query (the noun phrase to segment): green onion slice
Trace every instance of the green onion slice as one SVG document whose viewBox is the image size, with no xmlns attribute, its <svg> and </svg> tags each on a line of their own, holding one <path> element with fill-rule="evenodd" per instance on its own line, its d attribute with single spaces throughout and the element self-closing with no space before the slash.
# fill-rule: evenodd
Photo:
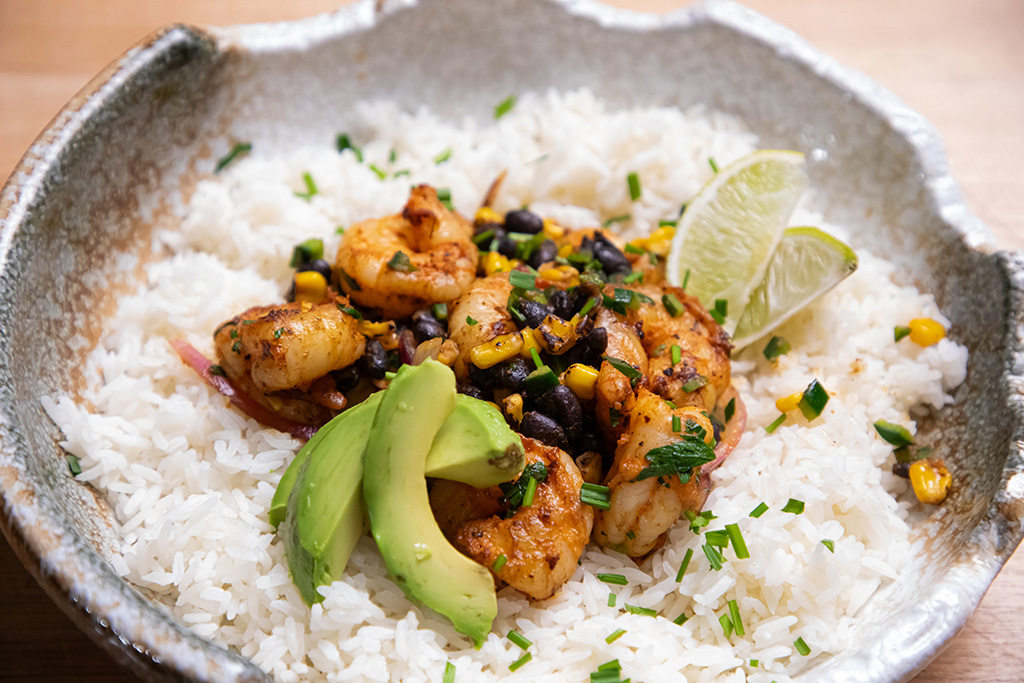
<svg viewBox="0 0 1024 683">
<path fill-rule="evenodd" d="M 520 649 L 525 650 L 532 644 L 532 642 L 514 630 L 510 630 L 507 635 L 508 640 L 519 647 Z"/>
<path fill-rule="evenodd" d="M 795 514 L 802 514 L 804 510 L 805 506 L 804 502 L 796 499 L 790 498 L 787 503 L 782 509 L 783 512 Z"/>
<path fill-rule="evenodd" d="M 628 585 L 628 580 L 624 575 L 615 573 L 598 573 L 597 576 L 598 580 L 608 584 L 621 585 Z"/>
<path fill-rule="evenodd" d="M 832 553 L 834 553 L 834 541 L 831 539 L 823 539 L 820 543 L 824 546 Z"/>
<path fill-rule="evenodd" d="M 508 670 L 513 672 L 517 670 L 523 666 L 527 663 L 532 660 L 532 653 L 526 653 L 521 657 L 511 664 L 509 665 Z"/>
<path fill-rule="evenodd" d="M 518 270 L 512 270 L 509 274 L 509 281 L 512 286 L 521 288 L 527 290 L 531 290 L 535 288 L 536 284 L 536 275 Z"/>
<path fill-rule="evenodd" d="M 446 662 L 442 683 L 454 683 L 455 681 L 456 668 L 451 661 Z"/>
<path fill-rule="evenodd" d="M 906 427 L 883 420 L 879 420 L 874 423 L 874 427 L 880 437 L 888 443 L 896 447 L 911 446 L 914 442 L 914 438 Z"/>
<path fill-rule="evenodd" d="M 662 302 L 666 309 L 672 317 L 679 317 L 684 313 L 685 309 L 683 305 L 675 294 L 667 293 L 662 296 Z"/>
<path fill-rule="evenodd" d="M 634 172 L 630 172 L 627 177 L 627 181 L 630 197 L 633 202 L 637 201 L 641 196 L 642 191 L 640 181 L 638 174 Z"/>
<path fill-rule="evenodd" d="M 724 548 L 729 546 L 730 540 L 729 534 L 724 530 L 715 530 L 713 531 L 707 531 L 705 534 L 706 543 L 715 546 Z"/>
<path fill-rule="evenodd" d="M 580 499 L 582 503 L 604 510 L 610 509 L 610 491 L 609 487 L 590 483 L 582 483 L 580 494 Z"/>
<path fill-rule="evenodd" d="M 628 613 L 643 616 L 657 617 L 657 610 L 628 604 L 623 606 Z"/>
<path fill-rule="evenodd" d="M 387 262 L 387 266 L 393 270 L 404 273 L 411 273 L 417 271 L 418 269 L 411 261 L 408 255 L 399 250 L 395 252 L 391 259 Z"/>
<path fill-rule="evenodd" d="M 80 463 L 80 459 L 76 456 L 71 454 L 67 454 L 65 458 L 70 471 L 73 476 L 79 476 L 82 472 Z"/>
<path fill-rule="evenodd" d="M 680 583 L 684 575 L 693 556 L 693 548 L 688 548 L 675 578 L 676 583 Z"/>
<path fill-rule="evenodd" d="M 500 554 L 495 560 L 492 565 L 492 571 L 496 572 L 500 571 L 507 563 L 507 558 L 504 554 Z"/>
<path fill-rule="evenodd" d="M 737 600 L 733 599 L 728 601 L 728 606 L 731 620 L 735 633 L 740 636 L 745 636 L 745 630 L 741 618 L 738 606 Z"/>
<path fill-rule="evenodd" d="M 769 510 L 769 506 L 763 502 L 760 502 L 757 507 L 749 513 L 749 517 L 758 518 L 764 514 L 765 512 Z"/>
<path fill-rule="evenodd" d="M 723 630 L 725 638 L 730 638 L 733 632 L 734 628 L 732 621 L 728 615 L 724 614 L 718 618 Z"/>
<path fill-rule="evenodd" d="M 688 621 L 689 617 L 684 613 L 680 614 L 677 618 L 673 620 L 673 623 L 677 625 L 681 625 Z"/>
<path fill-rule="evenodd" d="M 804 391 L 801 399 L 798 405 L 805 418 L 812 420 L 821 415 L 830 398 L 828 393 L 815 378 Z"/>
<path fill-rule="evenodd" d="M 617 216 L 611 217 L 605 220 L 602 225 L 604 227 L 608 227 L 615 223 L 630 221 L 632 217 L 631 214 L 623 214 Z"/>
<path fill-rule="evenodd" d="M 514 95 L 510 95 L 500 102 L 494 109 L 494 118 L 499 119 L 511 110 L 514 106 L 516 102 L 516 98 Z"/>
<path fill-rule="evenodd" d="M 701 547 L 713 570 L 718 571 L 722 569 L 723 556 L 721 554 L 713 545 L 706 544 Z"/>
<path fill-rule="evenodd" d="M 910 335 L 911 331 L 909 326 L 901 326 L 895 326 L 894 331 L 894 341 L 897 342 Z"/>
<path fill-rule="evenodd" d="M 773 336 L 769 341 L 763 351 L 764 357 L 770 361 L 775 361 L 781 356 L 787 354 L 791 351 L 791 345 L 789 341 L 782 337 L 778 336 Z"/>
<path fill-rule="evenodd" d="M 748 559 L 750 555 L 741 531 L 737 523 L 725 525 L 725 530 L 728 535 L 733 548 L 738 559 Z"/>
<path fill-rule="evenodd" d="M 728 423 L 732 418 L 735 414 L 736 404 L 736 399 L 732 398 L 727 404 L 724 410 L 724 414 L 725 422 Z"/>
<path fill-rule="evenodd" d="M 605 639 L 606 643 L 611 644 L 625 634 L 626 630 L 620 628 L 615 631 L 611 634 Z"/>
<path fill-rule="evenodd" d="M 802 637 L 794 641 L 794 646 L 799 653 L 803 656 L 809 655 L 811 651 L 810 647 L 806 644 Z"/>
<path fill-rule="evenodd" d="M 786 421 L 787 417 L 785 413 L 783 413 L 771 423 L 765 427 L 765 431 L 769 434 L 773 433 L 774 431 Z"/>
<path fill-rule="evenodd" d="M 238 157 L 249 153 L 252 148 L 252 144 L 248 142 L 239 142 L 234 144 L 230 151 L 218 160 L 213 171 L 216 174 L 220 173 L 223 169 L 234 161 Z"/>
<path fill-rule="evenodd" d="M 679 364 L 682 359 L 682 351 L 680 346 L 674 343 L 670 348 L 671 360 L 673 365 Z"/>
</svg>

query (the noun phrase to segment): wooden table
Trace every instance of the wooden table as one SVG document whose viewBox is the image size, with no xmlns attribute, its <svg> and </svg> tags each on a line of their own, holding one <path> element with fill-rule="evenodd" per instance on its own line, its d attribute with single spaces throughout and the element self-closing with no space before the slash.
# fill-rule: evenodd
<svg viewBox="0 0 1024 683">
<path fill-rule="evenodd" d="M 1024 30 L 1024 3 L 1019 0 L 829 0 L 748 0 L 748 5 L 801 34 L 843 64 L 868 73 L 930 119 L 945 137 L 953 171 L 974 211 L 989 225 L 1001 247 L 1024 249 Z M 6 178 L 23 152 L 61 106 L 94 74 L 150 31 L 176 21 L 214 25 L 295 18 L 330 9 L 345 1 L 305 0 L 149 0 L 0 0 L 0 178 Z M 73 627 L 22 568 L 4 541 L 0 545 L 0 681 L 134 681 Z M 1019 683 L 1024 680 L 1024 630 L 1017 621 L 1024 608 L 1024 554 L 1018 553 L 1001 573 L 971 620 L 946 652 L 914 679 L 915 683 Z M 679 0 L 614 0 L 613 4 L 652 11 L 669 11 L 685 4 Z"/>
</svg>

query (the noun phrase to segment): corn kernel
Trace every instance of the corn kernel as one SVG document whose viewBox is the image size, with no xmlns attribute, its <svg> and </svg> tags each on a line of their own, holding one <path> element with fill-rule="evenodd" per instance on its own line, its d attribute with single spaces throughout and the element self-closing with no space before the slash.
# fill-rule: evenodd
<svg viewBox="0 0 1024 683">
<path fill-rule="evenodd" d="M 915 494 L 921 503 L 936 505 L 944 501 L 951 485 L 952 479 L 947 467 L 941 459 L 928 459 L 915 461 L 909 468 L 909 477 Z"/>
<path fill-rule="evenodd" d="M 665 226 L 656 230 L 647 237 L 634 240 L 631 244 L 635 247 L 641 248 L 661 256 L 665 256 L 670 249 L 675 233 L 675 228 L 671 226 Z"/>
<path fill-rule="evenodd" d="M 565 286 L 566 288 L 575 286 L 579 284 L 578 276 L 579 272 L 571 266 L 561 265 L 562 266 L 544 268 L 538 271 L 538 276 L 543 279 Z"/>
<path fill-rule="evenodd" d="M 594 398 L 596 393 L 596 383 L 600 372 L 592 366 L 577 363 L 570 366 L 562 375 L 560 379 L 562 384 L 568 387 L 579 399 L 589 400 Z"/>
<path fill-rule="evenodd" d="M 509 395 L 503 399 L 503 411 L 506 416 L 517 424 L 521 422 L 523 417 L 523 399 L 522 395 L 517 393 Z"/>
<path fill-rule="evenodd" d="M 305 271 L 296 273 L 294 277 L 295 291 L 295 301 L 319 302 L 325 297 L 327 290 L 327 284 L 326 280 L 322 274 L 316 271 Z"/>
<path fill-rule="evenodd" d="M 543 219 L 543 233 L 549 238 L 555 240 L 559 239 L 565 235 L 565 229 L 553 221 L 547 218 Z"/>
<path fill-rule="evenodd" d="M 365 336 L 373 338 L 385 336 L 388 332 L 394 331 L 394 323 L 389 321 L 381 322 L 376 322 L 365 320 L 361 320 L 356 323 L 358 331 Z"/>
<path fill-rule="evenodd" d="M 558 252 L 558 256 L 565 258 L 571 255 L 574 251 L 574 247 L 570 244 L 564 244 L 559 248 Z"/>
<path fill-rule="evenodd" d="M 803 392 L 797 392 L 790 395 L 779 398 L 776 402 L 776 408 L 783 413 L 789 412 L 797 408 L 799 403 L 803 396 Z"/>
<path fill-rule="evenodd" d="M 525 328 L 520 332 L 523 340 L 523 346 L 519 354 L 526 358 L 531 358 L 531 350 L 533 349 L 542 350 L 537 339 L 537 332 L 532 328 Z"/>
<path fill-rule="evenodd" d="M 545 318 L 537 330 L 535 335 L 539 344 L 548 352 L 555 355 L 559 355 L 567 351 L 575 345 L 577 338 L 575 325 L 550 313 Z"/>
<path fill-rule="evenodd" d="M 509 259 L 498 252 L 487 252 L 482 257 L 482 263 L 485 274 L 492 275 L 499 272 L 503 272 L 511 269 Z"/>
<path fill-rule="evenodd" d="M 477 367 L 483 369 L 489 368 L 518 354 L 523 346 L 523 338 L 518 332 L 498 336 L 471 349 L 469 354 L 471 362 Z"/>
<path fill-rule="evenodd" d="M 474 223 L 477 225 L 481 225 L 487 223 L 494 223 L 503 224 L 503 216 L 491 208 L 485 206 L 478 209 L 474 217 Z"/>
<path fill-rule="evenodd" d="M 908 324 L 910 331 L 910 339 L 915 343 L 921 346 L 929 346 L 934 344 L 946 336 L 946 330 L 941 324 L 934 320 L 929 318 L 919 318 L 911 320 Z"/>
</svg>

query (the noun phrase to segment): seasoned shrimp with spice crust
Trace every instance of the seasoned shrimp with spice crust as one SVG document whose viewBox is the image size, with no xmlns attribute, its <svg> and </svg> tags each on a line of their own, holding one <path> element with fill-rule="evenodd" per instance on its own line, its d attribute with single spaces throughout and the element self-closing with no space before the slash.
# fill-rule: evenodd
<svg viewBox="0 0 1024 683">
<path fill-rule="evenodd" d="M 471 558 L 491 570 L 495 577 L 534 599 L 545 599 L 552 596 L 575 572 L 592 530 L 593 508 L 580 502 L 580 489 L 584 480 L 568 453 L 525 436 L 522 440 L 526 453 L 527 469 L 517 483 L 503 491 L 501 487 L 478 490 L 464 484 L 439 480 L 430 491 L 430 502 L 439 525 L 450 541 Z M 544 478 L 537 485 L 531 501 L 523 500 L 522 493 L 531 471 Z M 510 500 L 518 495 L 519 507 L 507 518 Z"/>
<path fill-rule="evenodd" d="M 337 253 L 340 285 L 356 305 L 373 309 L 383 318 L 398 319 L 434 304 L 454 301 L 470 286 L 476 275 L 478 252 L 472 240 L 473 228 L 469 222 L 443 205 L 434 189 L 424 184 L 412 189 L 402 213 L 360 222 L 345 231 Z"/>
<path fill-rule="evenodd" d="M 463 295 L 452 306 L 449 315 L 449 337 L 460 349 L 454 368 L 459 381 L 467 379 L 469 371 L 470 354 L 474 348 L 499 336 L 517 332 L 518 328 L 507 308 L 508 299 L 512 289 L 509 279 L 509 273 L 499 273 L 475 280 Z"/>
</svg>

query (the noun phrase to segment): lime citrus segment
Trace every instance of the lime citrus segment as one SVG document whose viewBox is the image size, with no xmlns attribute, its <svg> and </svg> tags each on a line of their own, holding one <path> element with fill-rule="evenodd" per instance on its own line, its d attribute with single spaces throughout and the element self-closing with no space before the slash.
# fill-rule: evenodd
<svg viewBox="0 0 1024 683">
<path fill-rule="evenodd" d="M 858 265 L 857 255 L 849 246 L 821 230 L 811 227 L 797 227 L 786 230 L 761 283 L 751 294 L 749 301 L 738 321 L 733 341 L 735 347 L 740 348 L 756 340 L 777 327 L 810 302 L 836 285 L 855 271 Z"/>
<path fill-rule="evenodd" d="M 760 283 L 789 219 L 808 183 L 808 178 L 801 167 L 804 161 L 803 155 L 793 151 L 763 150 L 747 155 L 719 172 L 688 205 L 677 230 L 667 259 L 666 276 L 671 284 L 682 287 L 685 280 L 687 292 L 698 297 L 707 309 L 714 309 L 718 300 L 725 300 L 727 314 L 723 325 L 729 333 L 733 331 L 753 289 Z"/>
</svg>

